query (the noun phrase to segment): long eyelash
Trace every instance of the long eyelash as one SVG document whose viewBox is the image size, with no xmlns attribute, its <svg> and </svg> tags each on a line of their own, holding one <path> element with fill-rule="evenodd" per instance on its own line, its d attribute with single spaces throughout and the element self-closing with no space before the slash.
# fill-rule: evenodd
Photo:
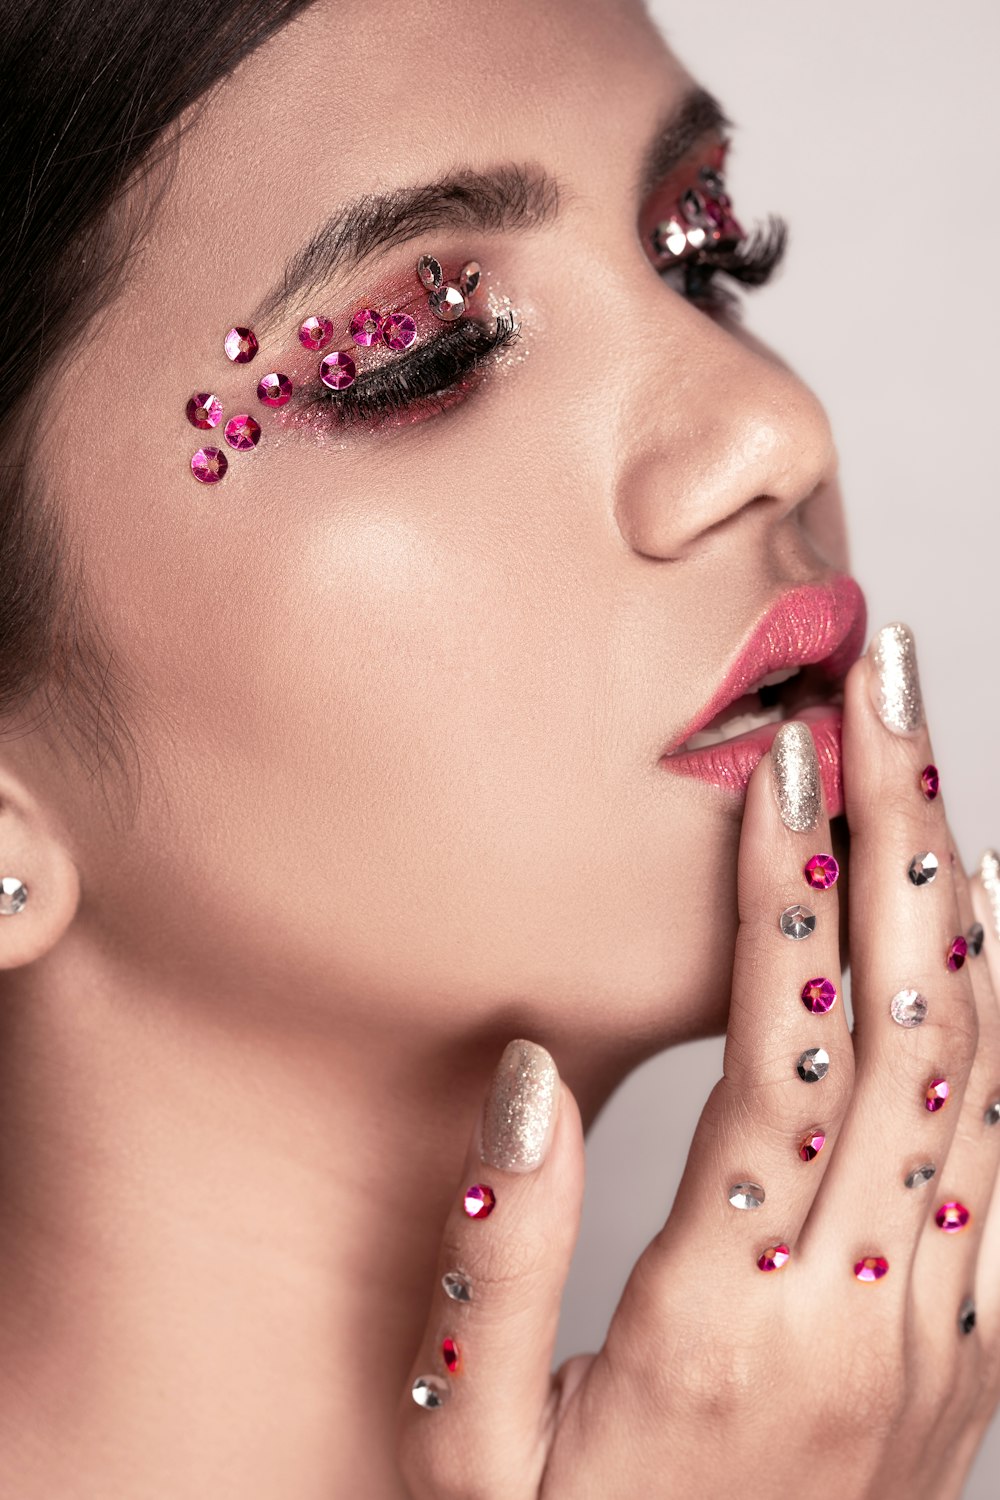
<svg viewBox="0 0 1000 1500">
<path fill-rule="evenodd" d="M 489 327 L 471 319 L 453 324 L 449 329 L 398 362 L 388 363 L 360 377 L 355 384 L 342 391 L 322 390 L 310 396 L 306 406 L 320 408 L 339 424 L 347 425 L 404 410 L 421 399 L 443 394 L 470 375 L 489 358 L 518 338 L 521 330 L 512 313 L 504 313 Z"/>
<path fill-rule="evenodd" d="M 788 241 L 788 223 L 779 216 L 771 215 L 764 226 L 759 225 L 731 251 L 711 251 L 706 256 L 707 264 L 748 286 L 760 286 L 768 281 L 784 256 Z"/>
</svg>

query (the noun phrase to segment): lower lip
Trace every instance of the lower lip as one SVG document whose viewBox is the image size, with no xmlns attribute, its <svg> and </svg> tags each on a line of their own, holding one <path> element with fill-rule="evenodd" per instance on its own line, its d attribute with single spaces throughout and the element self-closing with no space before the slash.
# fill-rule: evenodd
<svg viewBox="0 0 1000 1500">
<path fill-rule="evenodd" d="M 659 764 L 672 772 L 695 778 L 739 796 L 743 796 L 752 772 L 768 749 L 782 724 L 774 723 L 734 739 L 693 751 L 662 757 Z M 841 766 L 841 708 L 828 705 L 817 705 L 801 711 L 793 717 L 808 724 L 816 747 L 828 815 L 832 818 L 844 811 Z"/>
</svg>

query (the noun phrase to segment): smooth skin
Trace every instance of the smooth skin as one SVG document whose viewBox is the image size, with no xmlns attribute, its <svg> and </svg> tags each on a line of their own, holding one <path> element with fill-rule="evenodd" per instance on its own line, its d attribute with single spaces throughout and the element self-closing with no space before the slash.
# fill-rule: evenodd
<svg viewBox="0 0 1000 1500">
<path fill-rule="evenodd" d="M 640 168 L 656 130 L 693 84 L 632 0 L 514 0 L 457 17 L 453 5 L 320 2 L 238 68 L 189 119 L 167 177 L 153 173 L 131 199 L 153 215 L 116 299 L 54 371 L 36 470 L 68 524 L 108 647 L 105 674 L 129 706 L 126 723 L 104 720 L 89 763 L 74 757 L 42 704 L 30 704 L 0 738 L 0 851 L 32 893 L 22 914 L 0 920 L 0 1493 L 24 1500 L 340 1500 L 405 1500 L 395 1435 L 471 1125 L 505 1042 L 526 1035 L 549 1047 L 587 1125 L 627 1072 L 664 1047 L 726 1028 L 736 948 L 740 800 L 662 770 L 658 755 L 711 697 L 752 626 L 781 593 L 847 566 L 833 436 L 817 399 L 739 324 L 706 315 L 659 278 L 641 234 Z M 411 281 L 418 254 L 481 261 L 491 290 L 510 299 L 524 330 L 517 357 L 445 417 L 391 433 L 327 437 L 277 428 L 212 491 L 191 479 L 187 397 L 213 388 L 229 411 L 247 410 L 258 372 L 227 364 L 223 332 L 248 317 L 331 208 L 364 194 L 512 161 L 535 163 L 560 180 L 560 215 L 536 229 L 439 232 L 397 244 L 288 311 L 288 333 L 317 310 L 346 317 L 383 281 Z M 745 1279 L 747 1244 L 704 1164 L 684 1184 L 682 1246 L 670 1230 L 633 1279 L 628 1318 L 647 1341 L 613 1339 L 583 1389 L 614 1383 L 609 1411 L 638 1402 L 638 1427 L 601 1419 L 599 1402 L 567 1401 L 564 1431 L 585 1432 L 590 1470 L 563 1477 L 571 1447 L 556 1444 L 548 1484 L 597 1493 L 629 1460 L 641 1495 L 665 1473 L 656 1445 L 681 1401 L 687 1437 L 673 1450 L 700 1494 L 733 1468 L 720 1431 L 731 1399 L 699 1404 L 730 1364 L 703 1338 L 707 1304 L 771 1308 L 844 1273 L 843 1225 L 808 1249 L 808 1203 L 783 1204 L 784 1164 L 765 1123 L 787 1110 L 781 1083 L 752 1129 L 773 1210 L 804 1220 L 793 1263 L 773 1286 Z M 551 1248 L 568 1257 L 582 1168 L 573 1104 L 566 1102 L 552 1156 L 524 1193 L 520 1239 L 508 1212 L 487 1221 L 501 1276 L 524 1272 L 494 1323 L 500 1341 L 517 1304 L 535 1308 L 504 1360 L 470 1346 L 467 1385 L 484 1433 L 510 1399 L 525 1417 L 501 1455 L 525 1493 L 541 1482 L 549 1332 L 562 1265 L 546 1262 L 546 1292 L 529 1277 L 547 1182 L 567 1208 Z M 662 1360 L 671 1255 L 689 1265 L 696 1223 L 727 1271 L 701 1260 L 682 1361 Z M 739 979 L 730 1065 L 784 1079 L 774 1037 L 745 1022 L 760 999 Z M 459 1402 L 403 1456 L 415 1487 L 462 1451 Z M 899 1155 L 881 1124 L 846 1159 L 893 1204 Z M 747 855 L 768 870 L 787 841 L 755 783 Z M 828 1329 L 835 1412 L 855 1388 L 839 1359 L 856 1325 L 842 1296 Z M 823 1030 L 841 1041 L 826 1097 L 847 1111 L 848 1042 L 837 1014 Z M 892 1308 L 906 1264 L 895 1237 L 893 1277 L 858 1307 Z M 796 1391 L 762 1418 L 791 1432 L 802 1408 Z M 876 1207 L 851 1223 L 858 1238 L 889 1232 Z M 955 1287 L 927 1312 L 950 1338 Z M 887 1429 L 880 1456 L 892 1465 L 902 1450 Z M 716 1100 L 719 1140 L 733 1128 Z"/>
</svg>

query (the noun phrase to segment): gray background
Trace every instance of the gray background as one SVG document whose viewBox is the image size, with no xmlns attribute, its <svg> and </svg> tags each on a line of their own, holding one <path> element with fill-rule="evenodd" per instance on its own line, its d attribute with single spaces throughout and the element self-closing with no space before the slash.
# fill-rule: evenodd
<svg viewBox="0 0 1000 1500">
<path fill-rule="evenodd" d="M 1000 245 L 1000 134 L 994 109 L 1000 18 L 996 0 L 842 0 L 825 6 L 803 0 L 652 0 L 653 11 L 685 65 L 715 93 L 738 127 L 729 171 L 740 215 L 784 212 L 793 231 L 787 266 L 775 285 L 748 298 L 748 321 L 797 368 L 825 401 L 838 437 L 853 541 L 853 567 L 868 595 L 873 626 L 901 617 L 916 631 L 925 697 L 952 824 L 967 864 L 1000 838 L 997 562 L 1000 527 L 996 462 L 998 312 L 992 270 Z M 566 1296 L 557 1358 L 599 1346 L 629 1269 L 669 1208 L 699 1111 L 721 1070 L 722 1041 L 714 1039 L 669 1051 L 636 1071 L 610 1103 L 591 1134 L 583 1230 Z M 1000 1490 L 1000 1423 L 995 1422 L 966 1487 L 964 1500 L 996 1500 Z"/>
</svg>

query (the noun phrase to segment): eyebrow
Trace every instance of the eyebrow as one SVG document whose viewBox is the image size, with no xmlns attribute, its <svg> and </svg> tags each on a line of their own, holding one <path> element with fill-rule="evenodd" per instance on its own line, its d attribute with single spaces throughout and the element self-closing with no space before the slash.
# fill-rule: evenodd
<svg viewBox="0 0 1000 1500">
<path fill-rule="evenodd" d="M 287 262 L 280 281 L 267 293 L 249 319 L 259 340 L 270 333 L 292 305 L 324 287 L 332 278 L 352 273 L 375 255 L 422 234 L 445 229 L 464 229 L 485 234 L 537 228 L 556 218 L 566 191 L 557 178 L 534 163 L 508 163 L 486 172 L 462 169 L 431 183 L 363 196 L 337 209 Z M 731 124 L 713 96 L 699 86 L 687 94 L 660 124 L 644 156 L 638 187 L 644 196 L 710 131 L 726 129 Z"/>
</svg>

